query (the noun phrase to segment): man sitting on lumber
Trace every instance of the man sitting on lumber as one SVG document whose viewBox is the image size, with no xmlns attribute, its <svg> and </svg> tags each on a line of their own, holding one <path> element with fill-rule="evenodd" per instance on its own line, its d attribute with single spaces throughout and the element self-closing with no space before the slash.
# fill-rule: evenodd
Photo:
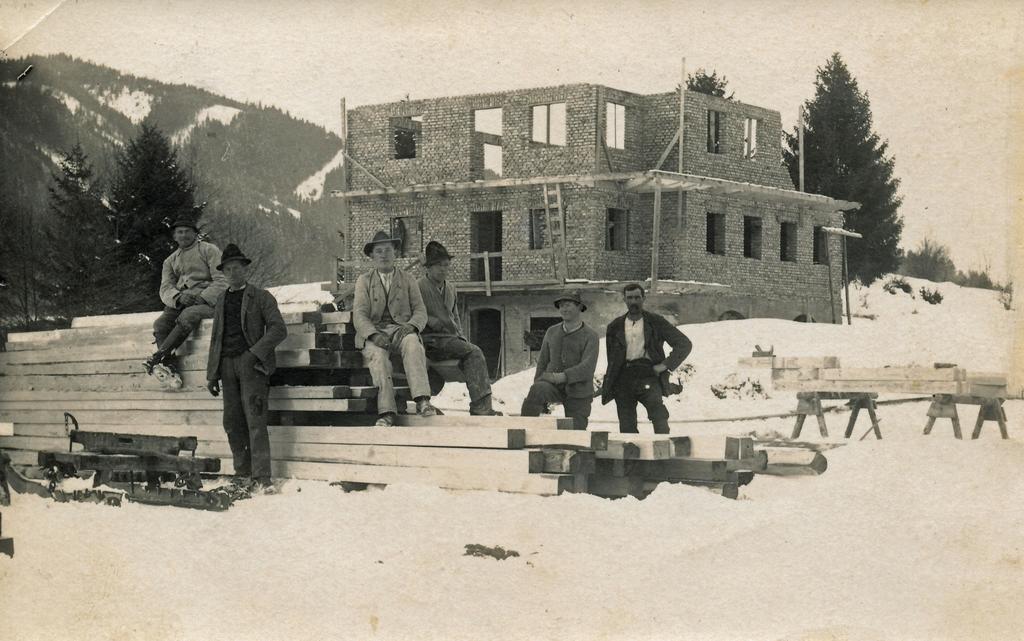
<svg viewBox="0 0 1024 641">
<path fill-rule="evenodd" d="M 566 417 L 574 418 L 574 429 L 585 430 L 588 425 L 594 391 L 593 379 L 599 352 L 599 335 L 582 321 L 581 314 L 587 309 L 578 291 L 570 291 L 557 298 L 554 303 L 562 318 L 562 322 L 548 328 L 543 339 L 538 359 L 534 382 L 522 404 L 521 416 L 538 416 L 545 411 L 549 403 L 563 403 Z"/>
<path fill-rule="evenodd" d="M 224 275 L 214 268 L 221 262 L 221 250 L 214 244 L 198 239 L 198 227 L 194 221 L 182 219 L 175 221 L 172 226 L 174 240 L 179 246 L 163 263 L 159 295 L 166 308 L 154 323 L 153 330 L 158 350 L 144 363 L 147 373 L 152 374 L 154 367 L 159 364 L 168 364 L 173 358 L 175 349 L 187 340 L 188 336 L 204 319 L 213 317 L 215 303 L 227 287 Z"/>
<path fill-rule="evenodd" d="M 661 315 L 644 310 L 645 290 L 637 282 L 624 286 L 623 298 L 628 310 L 626 314 L 611 321 L 606 330 L 607 369 L 602 388 L 602 405 L 615 399 L 621 433 L 638 433 L 636 408 L 638 401 L 644 405 L 656 433 L 667 434 L 669 413 L 661 398 L 673 391 L 668 372 L 675 369 L 691 353 L 692 345 L 689 339 Z M 666 358 L 663 347 L 666 342 L 672 347 L 671 352 Z"/>
<path fill-rule="evenodd" d="M 271 488 L 271 460 L 267 421 L 269 387 L 268 380 L 276 367 L 275 348 L 287 337 L 287 329 L 276 300 L 269 292 L 247 282 L 247 267 L 251 262 L 235 244 L 228 244 L 216 269 L 226 276 L 229 288 L 216 302 L 207 368 L 208 389 L 213 396 L 219 395 L 223 381 L 224 402 L 223 423 L 232 453 L 235 478 L 244 484 L 248 477 L 255 489 L 267 490 Z"/>
<path fill-rule="evenodd" d="M 377 397 L 378 415 L 377 426 L 389 427 L 395 424 L 397 411 L 390 356 L 394 354 L 400 356 L 418 415 L 425 417 L 437 415 L 437 410 L 430 404 L 430 391 L 424 347 L 419 335 L 427 324 L 427 311 L 418 285 L 413 277 L 395 266 L 396 254 L 401 248 L 401 240 L 393 238 L 383 231 L 379 231 L 364 247 L 364 254 L 372 259 L 375 269 L 358 277 L 355 289 L 352 316 L 356 332 L 356 347 L 362 349 L 365 364 L 378 391 Z"/>
<path fill-rule="evenodd" d="M 422 334 L 426 357 L 435 361 L 457 359 L 465 379 L 470 398 L 470 415 L 501 415 L 493 409 L 489 374 L 485 357 L 480 348 L 468 341 L 464 335 L 457 307 L 457 292 L 454 284 L 447 281 L 451 258 L 445 247 L 437 241 L 429 241 L 425 249 L 424 266 L 426 274 L 417 281 L 427 312 L 427 324 Z"/>
</svg>

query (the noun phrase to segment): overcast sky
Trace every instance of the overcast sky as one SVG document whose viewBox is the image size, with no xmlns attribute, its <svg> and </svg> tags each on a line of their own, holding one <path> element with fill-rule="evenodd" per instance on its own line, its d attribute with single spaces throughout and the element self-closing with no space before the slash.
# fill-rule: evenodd
<svg viewBox="0 0 1024 641">
<path fill-rule="evenodd" d="M 1019 201 L 1014 176 L 1021 176 L 1020 117 L 1014 115 L 1014 93 L 1021 99 L 1023 2 L 967 2 L 843 2 L 775 1 L 660 2 L 540 1 L 532 2 L 364 1 L 265 2 L 256 0 L 179 0 L 160 2 L 89 0 L 0 0 L 0 42 L 10 56 L 62 52 L 162 81 L 188 83 L 241 100 L 269 103 L 338 131 L 340 97 L 353 106 L 413 97 L 427 97 L 589 81 L 638 92 L 671 91 L 680 79 L 680 58 L 686 56 L 688 68 L 705 67 L 726 75 L 739 100 L 781 111 L 785 128 L 794 126 L 798 104 L 812 96 L 816 68 L 838 50 L 872 103 L 876 132 L 889 141 L 904 199 L 904 247 L 912 247 L 928 235 L 950 246 L 959 268 L 989 266 L 1000 279 L 1007 273 L 1012 205 Z M 19 37 L 53 7 L 58 7 L 24 37 Z"/>
</svg>

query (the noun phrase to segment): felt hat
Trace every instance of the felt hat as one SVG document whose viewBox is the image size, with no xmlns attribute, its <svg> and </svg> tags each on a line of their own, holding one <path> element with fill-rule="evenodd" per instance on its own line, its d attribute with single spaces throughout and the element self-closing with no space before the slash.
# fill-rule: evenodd
<svg viewBox="0 0 1024 641">
<path fill-rule="evenodd" d="M 219 271 L 223 271 L 223 267 L 231 260 L 242 262 L 244 266 L 250 264 L 252 261 L 245 256 L 238 247 L 238 246 L 232 243 L 227 245 L 221 257 L 221 263 L 215 268 Z"/>
<path fill-rule="evenodd" d="M 196 222 L 192 220 L 184 218 L 180 218 L 173 222 L 170 228 L 172 232 L 179 227 L 188 227 L 192 229 L 197 233 L 200 232 Z"/>
<path fill-rule="evenodd" d="M 448 252 L 446 248 L 439 242 L 435 241 L 429 241 L 425 248 L 425 256 L 423 264 L 426 268 L 445 260 L 451 261 L 453 258 Z"/>
<path fill-rule="evenodd" d="M 396 251 L 401 251 L 402 239 L 390 237 L 385 231 L 378 231 L 369 242 L 364 245 L 363 251 L 366 256 L 370 256 L 372 254 L 373 248 L 377 244 L 390 243 L 395 247 Z"/>
<path fill-rule="evenodd" d="M 584 313 L 588 307 L 583 302 L 579 290 L 566 290 L 562 295 L 555 299 L 554 306 L 557 308 L 562 300 L 569 300 L 575 302 L 581 309 Z"/>
</svg>

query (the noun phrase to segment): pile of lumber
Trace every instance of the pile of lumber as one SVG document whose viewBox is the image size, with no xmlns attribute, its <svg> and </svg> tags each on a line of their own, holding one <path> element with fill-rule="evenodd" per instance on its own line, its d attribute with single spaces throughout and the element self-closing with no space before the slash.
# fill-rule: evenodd
<svg viewBox="0 0 1024 641">
<path fill-rule="evenodd" d="M 355 345 L 349 312 L 286 311 L 288 336 L 276 351 L 279 369 L 271 379 L 269 415 L 273 475 L 277 477 L 332 481 L 350 488 L 405 483 L 460 490 L 484 490 L 549 495 L 584 491 L 607 497 L 646 496 L 660 483 L 683 483 L 708 487 L 732 497 L 757 473 L 821 473 L 824 459 L 814 451 L 807 460 L 773 460 L 769 450 L 757 451 L 751 438 L 644 437 L 572 430 L 572 420 L 553 417 L 480 417 L 449 415 L 426 418 L 401 413 L 398 428 L 376 428 L 376 395 Z M 153 352 L 151 324 L 155 314 L 77 319 L 70 329 L 9 335 L 6 352 L 0 353 L 0 446 L 16 464 L 35 465 L 39 452 L 69 449 L 65 412 L 72 414 L 83 430 L 161 436 L 193 436 L 198 439 L 197 456 L 221 459 L 221 473 L 233 473 L 231 454 L 222 427 L 222 400 L 208 395 L 205 378 L 210 322 L 204 322 L 180 351 L 179 366 L 184 383 L 182 390 L 167 391 L 143 371 L 141 362 Z M 408 389 L 399 387 L 399 398 L 408 401 Z"/>
<path fill-rule="evenodd" d="M 862 392 L 924 394 L 988 398 L 1007 398 L 1007 374 L 995 372 L 971 372 L 966 369 L 938 364 L 932 367 L 841 368 L 837 357 L 794 357 L 760 356 L 740 359 L 740 364 L 749 367 L 771 369 L 773 387 L 778 390 L 802 392 Z"/>
</svg>

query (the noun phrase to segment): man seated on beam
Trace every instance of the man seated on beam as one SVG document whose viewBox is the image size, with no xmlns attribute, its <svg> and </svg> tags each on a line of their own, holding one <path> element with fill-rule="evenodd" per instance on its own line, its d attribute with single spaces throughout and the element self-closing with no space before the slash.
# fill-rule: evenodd
<svg viewBox="0 0 1024 641">
<path fill-rule="evenodd" d="M 418 415 L 425 417 L 438 415 L 431 403 L 425 351 L 420 335 L 427 323 L 427 311 L 415 278 L 395 266 L 396 256 L 401 247 L 401 241 L 380 230 L 364 247 L 364 254 L 372 259 L 374 269 L 358 277 L 355 288 L 352 316 L 356 332 L 356 347 L 362 349 L 365 365 L 370 371 L 373 382 L 378 389 L 377 401 L 378 415 L 376 426 L 389 427 L 395 425 L 397 410 L 392 374 L 391 353 L 400 356 Z"/>
<path fill-rule="evenodd" d="M 229 287 L 216 303 L 207 366 L 208 391 L 216 397 L 223 388 L 224 398 L 223 424 L 232 453 L 236 483 L 272 493 L 270 447 L 267 424 L 269 387 L 268 381 L 276 366 L 275 349 L 287 336 L 287 329 L 274 296 L 265 290 L 247 282 L 247 267 L 251 262 L 235 244 L 228 244 L 216 269 L 226 275 Z"/>
<path fill-rule="evenodd" d="M 638 402 L 643 404 L 657 434 L 669 434 L 669 413 L 661 398 L 673 392 L 668 373 L 679 366 L 692 350 L 692 342 L 665 318 L 658 314 L 644 310 L 645 290 L 639 283 L 630 283 L 623 288 L 623 298 L 628 313 L 611 321 L 606 330 L 607 369 L 602 387 L 602 405 L 615 399 L 621 433 L 638 433 L 636 407 Z M 671 353 L 666 357 L 663 346 L 666 342 L 672 347 Z"/>
<path fill-rule="evenodd" d="M 418 279 L 418 285 L 427 310 L 427 325 L 422 334 L 426 356 L 431 360 L 438 361 L 457 358 L 459 368 L 465 377 L 470 399 L 470 415 L 502 415 L 493 409 L 489 373 L 485 357 L 480 348 L 468 341 L 464 335 L 457 307 L 457 293 L 455 284 L 447 281 L 448 273 L 452 257 L 441 243 L 432 240 L 426 245 L 423 263 L 426 275 Z"/>
<path fill-rule="evenodd" d="M 538 416 L 545 411 L 549 403 L 562 403 L 566 416 L 574 419 L 574 429 L 585 430 L 588 425 L 594 391 L 593 379 L 599 352 L 599 335 L 582 321 L 581 314 L 587 309 L 578 291 L 570 291 L 557 298 L 554 303 L 562 318 L 562 322 L 548 328 L 543 339 L 535 373 L 535 380 L 522 404 L 521 416 Z"/>
<path fill-rule="evenodd" d="M 147 372 L 152 374 L 155 365 L 172 363 L 175 349 L 186 341 L 191 332 L 205 319 L 213 317 L 215 303 L 228 286 L 223 273 L 215 268 L 221 261 L 221 250 L 215 245 L 198 238 L 199 229 L 194 221 L 186 219 L 178 219 L 172 225 L 173 238 L 179 247 L 163 261 L 159 296 L 166 308 L 153 324 L 153 331 L 158 350 L 143 364 Z"/>
</svg>

